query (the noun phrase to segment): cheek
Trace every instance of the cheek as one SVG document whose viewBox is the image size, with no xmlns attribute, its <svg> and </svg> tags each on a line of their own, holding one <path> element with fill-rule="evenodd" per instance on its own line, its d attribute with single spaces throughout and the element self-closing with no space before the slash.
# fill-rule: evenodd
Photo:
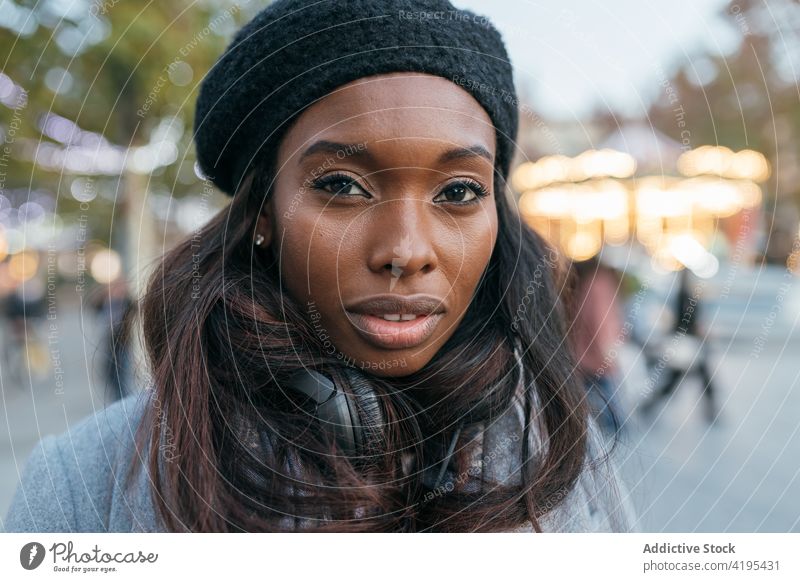
<svg viewBox="0 0 800 582">
<path fill-rule="evenodd" d="M 454 287 L 464 292 L 471 292 L 478 282 L 491 257 L 496 242 L 497 224 L 496 213 L 492 212 L 459 224 L 460 229 L 451 233 L 446 244 L 441 245 L 440 260 L 440 267 L 444 271 Z"/>
<path fill-rule="evenodd" d="M 303 301 L 311 299 L 316 301 L 334 299 L 341 284 L 342 278 L 346 277 L 355 259 L 354 254 L 347 249 L 353 242 L 351 233 L 345 236 L 346 224 L 339 228 L 334 224 L 321 218 L 317 213 L 299 210 L 288 220 L 279 222 L 278 226 L 279 248 L 282 274 L 285 287 L 292 292 L 296 299 Z"/>
</svg>

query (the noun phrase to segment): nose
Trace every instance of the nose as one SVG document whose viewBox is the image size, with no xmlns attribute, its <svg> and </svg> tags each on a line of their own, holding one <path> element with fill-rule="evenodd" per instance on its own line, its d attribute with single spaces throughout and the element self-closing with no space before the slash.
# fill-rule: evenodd
<svg viewBox="0 0 800 582">
<path fill-rule="evenodd" d="M 434 221 L 430 217 L 430 203 L 420 199 L 399 200 L 387 201 L 374 210 L 376 214 L 370 222 L 369 269 L 376 273 L 391 273 L 393 282 L 402 277 L 409 277 L 417 273 L 428 273 L 439 265 L 434 242 L 436 234 Z"/>
</svg>

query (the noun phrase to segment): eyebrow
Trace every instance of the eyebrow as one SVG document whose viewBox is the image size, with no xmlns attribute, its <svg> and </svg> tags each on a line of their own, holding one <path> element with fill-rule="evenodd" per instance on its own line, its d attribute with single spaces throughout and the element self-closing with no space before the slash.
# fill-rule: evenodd
<svg viewBox="0 0 800 582">
<path fill-rule="evenodd" d="M 468 147 L 459 147 L 449 150 L 441 155 L 438 161 L 441 164 L 465 158 L 482 157 L 493 163 L 493 156 L 486 148 L 480 145 L 473 145 Z"/>
<path fill-rule="evenodd" d="M 335 142 L 326 140 L 321 140 L 314 143 L 305 150 L 299 159 L 301 161 L 310 156 L 321 153 L 338 155 L 341 152 L 346 152 L 348 157 L 354 156 L 366 159 L 370 161 L 374 160 L 372 154 L 365 148 L 363 143 L 356 144 Z M 443 164 L 454 161 L 467 158 L 481 157 L 493 163 L 493 156 L 486 148 L 481 145 L 477 144 L 471 146 L 454 148 L 442 153 L 438 159 L 438 164 Z"/>
</svg>

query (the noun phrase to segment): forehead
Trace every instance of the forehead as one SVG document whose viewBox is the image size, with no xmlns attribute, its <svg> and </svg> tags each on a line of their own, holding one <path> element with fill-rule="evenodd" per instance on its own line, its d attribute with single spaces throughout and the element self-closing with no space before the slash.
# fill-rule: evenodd
<svg viewBox="0 0 800 582">
<path fill-rule="evenodd" d="M 345 142 L 381 142 L 382 147 L 401 146 L 403 142 L 414 140 L 415 147 L 450 148 L 454 145 L 465 146 L 481 145 L 491 153 L 495 153 L 495 130 L 487 113 L 475 98 L 461 87 L 442 77 L 417 73 L 393 73 L 359 79 L 340 87 L 312 105 L 300 115 L 283 140 L 282 148 L 289 157 L 313 141 L 326 140 Z"/>
</svg>

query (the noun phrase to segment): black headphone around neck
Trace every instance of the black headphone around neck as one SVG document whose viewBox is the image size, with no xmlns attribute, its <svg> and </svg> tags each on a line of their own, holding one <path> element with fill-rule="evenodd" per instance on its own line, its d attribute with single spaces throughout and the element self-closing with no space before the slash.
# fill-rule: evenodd
<svg viewBox="0 0 800 582">
<path fill-rule="evenodd" d="M 309 368 L 300 369 L 290 377 L 287 387 L 295 393 L 308 399 L 315 410 L 308 412 L 318 418 L 324 430 L 329 431 L 347 456 L 366 456 L 380 452 L 380 445 L 384 432 L 385 418 L 379 398 L 368 379 L 356 369 L 349 367 L 342 367 L 330 370 L 330 376 Z M 463 418 L 452 436 L 447 452 L 439 467 L 438 475 L 434 482 L 433 489 L 437 488 L 443 479 L 464 423 Z M 523 364 L 516 344 L 514 352 L 519 374 L 517 384 L 524 380 Z M 352 397 L 337 385 L 337 381 L 341 384 L 343 376 L 354 390 Z"/>
<path fill-rule="evenodd" d="M 296 393 L 309 399 L 309 405 L 314 409 L 308 411 L 318 418 L 324 430 L 330 433 L 347 456 L 364 456 L 372 453 L 383 435 L 384 417 L 379 399 L 368 380 L 358 371 L 349 367 L 343 367 L 327 374 L 308 368 L 300 369 L 292 375 L 287 386 Z M 346 379 L 352 388 L 352 396 L 341 388 L 342 379 Z M 338 374 L 345 378 L 335 378 Z"/>
<path fill-rule="evenodd" d="M 368 379 L 355 369 L 346 367 L 338 370 L 340 374 L 346 377 L 354 393 L 353 398 L 338 386 L 333 378 L 316 370 L 305 368 L 297 371 L 290 377 L 287 388 L 309 400 L 309 414 L 316 417 L 324 430 L 329 432 L 347 456 L 367 456 L 371 454 L 380 454 L 380 449 L 378 444 L 383 436 L 384 424 L 384 416 L 380 402 Z M 442 481 L 457 440 L 464 423 L 462 419 L 451 440 L 446 455 L 439 465 L 438 475 L 434 482 L 433 489 L 437 488 Z M 337 375 L 332 370 L 330 375 Z"/>
</svg>

